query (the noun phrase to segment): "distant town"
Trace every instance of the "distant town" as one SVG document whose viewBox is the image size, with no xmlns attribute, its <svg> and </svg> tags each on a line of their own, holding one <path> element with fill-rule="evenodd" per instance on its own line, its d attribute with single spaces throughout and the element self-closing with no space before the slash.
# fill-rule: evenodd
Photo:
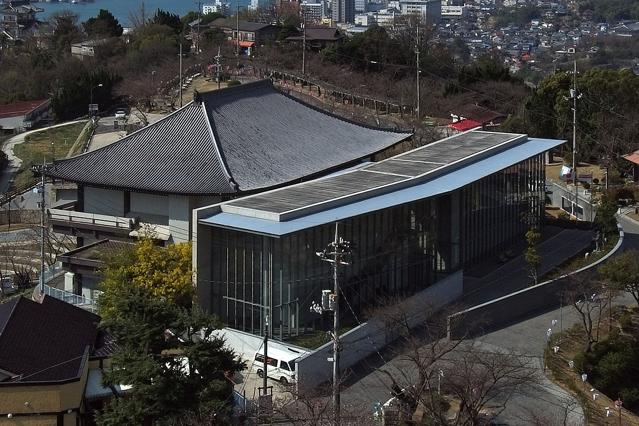
<svg viewBox="0 0 639 426">
<path fill-rule="evenodd" d="M 533 1 L 347 0 L 312 2 L 252 0 L 249 5 L 195 2 L 184 11 L 145 2 L 132 5 L 127 17 L 96 1 L 91 16 L 78 15 L 80 0 L 49 14 L 39 2 L 4 0 L 0 10 L 0 425 L 409 425 L 639 425 L 639 126 L 639 6 L 618 0 Z"/>
</svg>

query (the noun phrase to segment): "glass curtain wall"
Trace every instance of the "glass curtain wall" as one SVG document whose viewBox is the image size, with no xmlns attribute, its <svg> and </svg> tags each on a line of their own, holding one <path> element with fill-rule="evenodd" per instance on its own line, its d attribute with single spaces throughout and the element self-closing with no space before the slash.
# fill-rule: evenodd
<svg viewBox="0 0 639 426">
<path fill-rule="evenodd" d="M 469 265 L 494 254 L 516 238 L 521 236 L 531 227 L 540 227 L 543 214 L 545 195 L 545 181 L 544 154 L 527 160 L 475 182 L 461 189 L 461 209 L 463 213 L 461 227 L 463 236 L 461 250 L 462 261 L 464 265 Z"/>
<path fill-rule="evenodd" d="M 268 237 L 217 228 L 212 231 L 211 288 L 211 310 L 231 327 L 260 335 L 264 328 L 263 318 L 268 311 L 271 335 L 281 339 L 301 334 L 308 330 L 330 328 L 330 315 L 323 316 L 309 311 L 311 303 L 320 301 L 322 290 L 333 289 L 332 266 L 315 255 L 334 239 L 334 224 L 325 224 L 278 238 Z M 341 289 L 349 306 L 342 310 L 345 321 L 354 315 L 361 316 L 367 306 L 385 298 L 408 296 L 427 287 L 449 273 L 459 268 L 458 255 L 451 239 L 451 195 L 423 200 L 341 221 L 338 235 L 354 244 L 348 265 L 340 268 Z"/>
<path fill-rule="evenodd" d="M 340 284 L 344 297 L 341 311 L 347 324 L 355 313 L 361 319 L 367 312 L 367 308 L 386 298 L 407 297 L 429 286 L 449 274 L 492 253 L 526 231 L 530 223 L 539 224 L 544 201 L 543 156 L 539 156 L 494 174 L 452 193 L 358 216 L 340 222 L 339 235 L 353 245 L 350 264 L 340 268 Z M 311 303 L 321 301 L 321 290 L 333 290 L 331 265 L 315 255 L 334 239 L 334 223 L 314 227 L 278 238 L 263 236 L 218 228 L 212 230 L 210 292 L 212 313 L 217 314 L 228 326 L 256 334 L 263 334 L 265 314 L 269 315 L 269 330 L 273 338 L 284 339 L 312 330 L 331 328 L 331 314 L 319 315 L 309 311 Z"/>
</svg>

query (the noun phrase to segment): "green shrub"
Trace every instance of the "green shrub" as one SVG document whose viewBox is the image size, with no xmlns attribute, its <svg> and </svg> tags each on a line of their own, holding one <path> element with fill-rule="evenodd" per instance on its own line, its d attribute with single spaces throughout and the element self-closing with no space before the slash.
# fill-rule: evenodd
<svg viewBox="0 0 639 426">
<path fill-rule="evenodd" d="M 573 359 L 575 371 L 578 373 L 585 372 L 587 369 L 588 363 L 586 354 L 584 352 L 580 352 L 575 355 Z"/>
<path fill-rule="evenodd" d="M 620 396 L 623 402 L 624 407 L 628 408 L 635 407 L 639 406 L 639 389 L 635 387 L 631 388 L 625 388 L 620 391 Z M 615 397 L 612 394 L 611 397 Z"/>
<path fill-rule="evenodd" d="M 630 312 L 623 312 L 620 316 L 618 320 L 619 323 L 623 331 L 627 332 L 631 329 L 632 325 L 632 316 Z"/>
</svg>

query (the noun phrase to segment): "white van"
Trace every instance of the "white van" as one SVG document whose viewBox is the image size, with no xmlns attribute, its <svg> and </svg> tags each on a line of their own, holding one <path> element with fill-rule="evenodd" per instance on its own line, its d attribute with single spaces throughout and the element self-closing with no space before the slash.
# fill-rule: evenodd
<svg viewBox="0 0 639 426">
<path fill-rule="evenodd" d="M 278 380 L 281 384 L 285 385 L 296 382 L 296 361 L 305 353 L 288 347 L 286 350 L 271 348 L 269 346 L 267 353 L 267 377 Z M 254 359 L 253 368 L 257 373 L 260 378 L 264 377 L 264 353 L 262 347 L 256 353 Z"/>
</svg>

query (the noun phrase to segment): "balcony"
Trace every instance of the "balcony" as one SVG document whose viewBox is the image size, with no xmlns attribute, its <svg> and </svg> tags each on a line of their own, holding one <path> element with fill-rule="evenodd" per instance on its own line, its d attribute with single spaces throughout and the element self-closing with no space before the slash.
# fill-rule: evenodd
<svg viewBox="0 0 639 426">
<path fill-rule="evenodd" d="M 138 218 L 124 217 L 106 215 L 51 208 L 47 212 L 49 221 L 55 232 L 57 232 L 78 237 L 85 237 L 97 239 L 106 238 L 120 240 L 128 240 L 132 238 L 143 237 L 148 237 L 162 241 L 167 241 L 171 237 L 168 225 L 160 225 L 155 223 L 141 222 Z"/>
</svg>

